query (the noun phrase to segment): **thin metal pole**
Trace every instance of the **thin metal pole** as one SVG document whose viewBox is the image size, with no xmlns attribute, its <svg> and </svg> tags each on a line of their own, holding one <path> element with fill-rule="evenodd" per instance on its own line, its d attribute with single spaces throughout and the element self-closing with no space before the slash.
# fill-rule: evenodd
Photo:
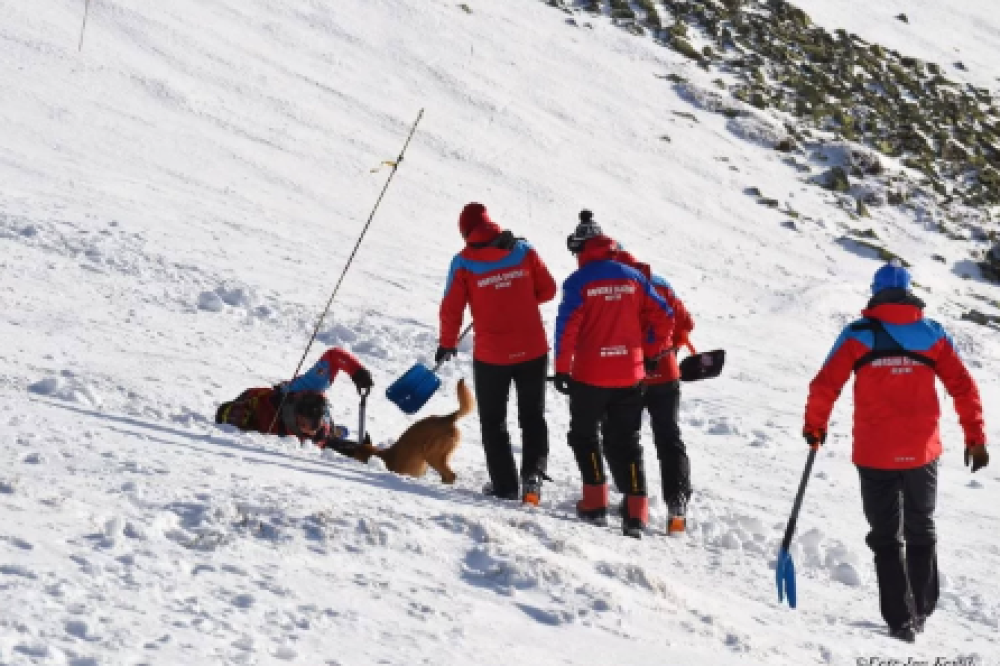
<svg viewBox="0 0 1000 666">
<path fill-rule="evenodd" d="M 362 392 L 362 394 L 359 406 L 359 415 L 358 442 L 359 446 L 364 445 L 364 443 L 366 432 L 366 404 L 368 396 L 368 388 Z"/>
<path fill-rule="evenodd" d="M 302 356 L 295 370 L 289 383 L 297 377 L 325 318 L 353 261 L 355 256 L 394 177 L 423 115 L 425 110 L 421 109 L 397 158 L 394 162 L 388 162 L 392 169 L 388 178 L 348 259 L 332 293 L 328 300 L 322 313 L 318 319 Z M 272 430 L 279 416 L 287 396 L 287 392 L 283 392 L 281 400 L 268 431 Z"/>
<path fill-rule="evenodd" d="M 82 51 L 82 47 L 84 39 L 84 35 L 87 22 L 87 19 L 89 14 L 90 0 L 86 0 L 85 7 L 85 12 L 82 25 L 79 42 L 78 52 Z"/>
</svg>

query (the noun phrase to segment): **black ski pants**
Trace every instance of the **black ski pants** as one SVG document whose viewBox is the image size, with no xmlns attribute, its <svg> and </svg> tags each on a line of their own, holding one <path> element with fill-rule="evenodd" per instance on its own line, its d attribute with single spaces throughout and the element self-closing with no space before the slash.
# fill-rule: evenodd
<svg viewBox="0 0 1000 666">
<path fill-rule="evenodd" d="M 680 381 L 672 381 L 667 383 L 647 385 L 644 396 L 644 403 L 650 417 L 656 451 L 659 460 L 664 501 L 669 506 L 680 505 L 685 507 L 691 494 L 690 463 L 679 425 L 680 393 Z"/>
<path fill-rule="evenodd" d="M 866 542 L 873 552 L 878 583 L 881 614 L 891 629 L 897 629 L 907 625 L 915 618 L 925 618 L 933 612 L 939 596 L 939 585 L 936 552 L 936 535 L 933 515 L 936 506 L 938 461 L 920 467 L 902 470 L 886 470 L 858 466 L 864 512 L 870 527 Z"/>
<path fill-rule="evenodd" d="M 549 448 L 547 424 L 544 416 L 548 359 L 547 354 L 538 358 L 511 365 L 497 365 L 475 360 L 473 366 L 474 382 L 487 469 L 496 495 L 518 494 L 520 488 L 518 472 L 511 445 L 511 440 L 507 427 L 507 410 L 511 384 L 514 384 L 517 396 L 518 420 L 522 438 L 522 461 L 520 479 L 526 479 L 546 473 Z"/>
<path fill-rule="evenodd" d="M 606 457 L 616 485 L 621 492 L 629 495 L 646 496 L 647 492 L 640 434 L 643 405 L 643 390 L 641 386 L 621 388 L 608 388 L 573 382 L 570 393 L 570 428 L 567 439 L 574 453 L 584 484 L 597 485 L 607 483 L 603 457 Z"/>
</svg>

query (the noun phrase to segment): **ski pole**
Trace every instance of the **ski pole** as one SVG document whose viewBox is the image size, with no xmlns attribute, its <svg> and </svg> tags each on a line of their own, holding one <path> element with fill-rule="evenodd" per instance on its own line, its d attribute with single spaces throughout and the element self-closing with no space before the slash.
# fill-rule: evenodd
<svg viewBox="0 0 1000 666">
<path fill-rule="evenodd" d="M 81 29 L 80 38 L 78 48 L 78 52 L 82 51 L 82 47 L 84 39 L 84 35 L 87 22 L 87 19 L 89 14 L 90 0 L 86 0 L 85 7 L 85 12 Z"/>
<path fill-rule="evenodd" d="M 380 193 L 363 229 L 328 300 L 322 313 L 318 319 L 302 356 L 293 374 L 289 384 L 297 377 L 324 320 L 364 238 L 385 195 L 398 169 L 404 158 L 405 154 L 425 110 L 421 109 L 416 120 L 413 124 L 399 155 L 395 161 L 385 163 L 391 167 L 391 171 L 383 188 Z M 281 400 L 276 411 L 275 416 L 268 430 L 272 430 L 277 420 L 286 399 L 287 391 L 283 391 Z"/>
<path fill-rule="evenodd" d="M 794 564 L 789 550 L 796 526 L 798 516 L 802 503 L 807 484 L 819 446 L 815 445 L 810 450 L 792 510 L 778 556 L 776 568 L 776 581 L 778 590 L 779 602 L 787 596 L 790 608 L 796 608 L 797 599 Z"/>
</svg>

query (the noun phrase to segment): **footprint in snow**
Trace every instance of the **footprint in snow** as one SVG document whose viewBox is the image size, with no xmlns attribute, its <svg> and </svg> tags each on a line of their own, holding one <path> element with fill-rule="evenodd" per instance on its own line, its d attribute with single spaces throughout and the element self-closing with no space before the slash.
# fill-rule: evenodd
<svg viewBox="0 0 1000 666">
<path fill-rule="evenodd" d="M 34 546 L 30 543 L 24 540 L 14 536 L 0 536 L 0 542 L 4 542 L 8 543 L 12 546 L 24 550 L 33 550 Z"/>
</svg>

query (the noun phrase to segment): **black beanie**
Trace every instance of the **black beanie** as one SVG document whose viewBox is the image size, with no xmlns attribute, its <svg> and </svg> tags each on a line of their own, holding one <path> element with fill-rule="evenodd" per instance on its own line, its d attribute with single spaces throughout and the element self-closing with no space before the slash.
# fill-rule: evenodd
<svg viewBox="0 0 1000 666">
<path fill-rule="evenodd" d="M 593 213 L 589 210 L 580 210 L 579 217 L 580 222 L 573 234 L 573 238 L 581 244 L 587 240 L 603 235 L 601 227 L 593 220 Z"/>
</svg>

